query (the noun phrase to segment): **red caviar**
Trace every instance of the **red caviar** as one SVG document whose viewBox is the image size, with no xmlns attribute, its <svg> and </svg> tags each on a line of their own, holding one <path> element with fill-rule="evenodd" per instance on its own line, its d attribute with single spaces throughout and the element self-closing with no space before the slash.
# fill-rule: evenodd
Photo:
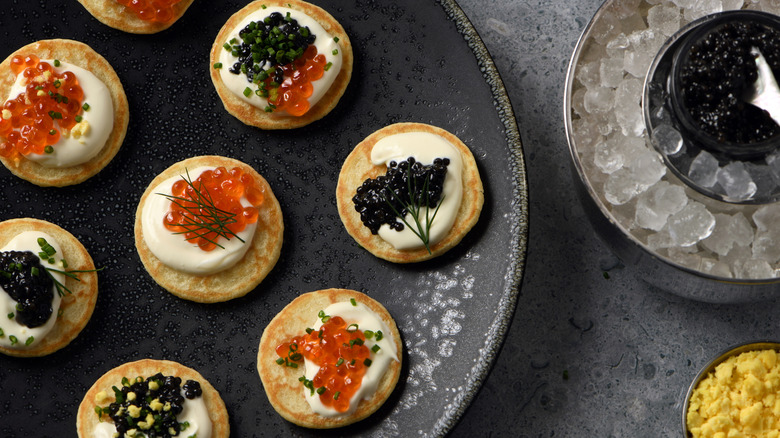
<svg viewBox="0 0 780 438">
<path fill-rule="evenodd" d="M 174 17 L 173 6 L 182 0 L 115 0 L 120 4 L 130 9 L 142 20 L 155 22 L 166 23 L 170 22 Z"/>
<path fill-rule="evenodd" d="M 229 171 L 224 167 L 217 167 L 216 169 L 204 171 L 196 180 L 182 179 L 174 183 L 172 189 L 171 206 L 164 218 L 164 225 L 170 231 L 183 234 L 186 239 L 196 244 L 204 251 L 210 251 L 219 246 L 219 240 L 233 238 L 249 224 L 257 222 L 259 214 L 258 208 L 264 201 L 263 189 L 259 188 L 251 175 L 236 167 Z M 252 206 L 247 208 L 240 203 L 243 196 Z"/>
<path fill-rule="evenodd" d="M 83 91 L 74 73 L 67 71 L 59 75 L 49 63 L 43 62 L 35 55 L 22 56 L 18 55 L 11 59 L 11 70 L 16 75 L 22 74 L 26 81 L 25 91 L 16 97 L 5 102 L 0 113 L 0 156 L 16 160 L 20 155 L 27 155 L 31 153 L 42 154 L 51 146 L 57 143 L 61 137 L 60 129 L 70 130 L 77 123 L 76 119 L 82 110 Z"/>
<path fill-rule="evenodd" d="M 317 53 L 317 48 L 313 45 L 309 45 L 301 57 L 290 63 L 279 67 L 283 71 L 285 79 L 277 88 L 271 88 L 272 77 L 265 80 L 265 87 L 269 92 L 268 102 L 278 110 L 284 111 L 294 116 L 300 116 L 306 113 L 310 108 L 308 99 L 313 93 L 312 82 L 321 78 L 325 72 L 326 60 L 325 55 Z"/>
<path fill-rule="evenodd" d="M 349 410 L 351 398 L 360 388 L 370 362 L 370 350 L 365 344 L 365 334 L 354 325 L 347 325 L 343 318 L 334 315 L 317 330 L 302 336 L 296 336 L 291 341 L 283 343 L 276 347 L 277 356 L 298 362 L 301 355 L 320 367 L 309 388 L 317 392 L 323 405 L 328 406 L 339 412 L 345 412 Z"/>
</svg>

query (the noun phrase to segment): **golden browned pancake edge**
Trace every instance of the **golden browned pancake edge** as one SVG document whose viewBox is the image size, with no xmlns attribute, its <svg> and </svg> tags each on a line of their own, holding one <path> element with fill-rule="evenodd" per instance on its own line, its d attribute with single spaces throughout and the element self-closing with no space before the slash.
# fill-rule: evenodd
<svg viewBox="0 0 780 438">
<path fill-rule="evenodd" d="M 134 11 L 120 4 L 115 0 L 78 0 L 87 10 L 91 15 L 104 24 L 115 29 L 130 33 L 141 34 L 150 34 L 159 32 L 168 28 L 174 24 L 185 12 L 194 0 L 182 0 L 173 6 L 173 19 L 165 23 L 143 20 L 137 16 Z"/>
<path fill-rule="evenodd" d="M 379 409 L 391 394 L 398 381 L 402 367 L 403 347 L 397 326 L 389 313 L 382 304 L 362 293 L 353 290 L 333 288 L 311 292 L 299 296 L 278 313 L 263 331 L 258 351 L 257 368 L 265 391 L 274 409 L 286 420 L 303 427 L 322 429 L 342 427 L 364 419 Z M 315 413 L 303 396 L 304 388 L 298 378 L 304 374 L 304 367 L 293 368 L 277 365 L 275 348 L 282 343 L 305 333 L 305 329 L 315 323 L 319 311 L 334 303 L 349 301 L 352 298 L 365 305 L 378 315 L 391 330 L 397 352 L 398 362 L 392 362 L 379 384 L 377 391 L 371 399 L 361 401 L 356 411 L 345 417 L 325 417 Z"/>
<path fill-rule="evenodd" d="M 218 156 L 197 156 L 175 163 L 153 179 L 143 194 L 137 207 L 135 223 L 135 244 L 143 265 L 152 277 L 159 285 L 180 298 L 203 303 L 221 302 L 243 296 L 252 290 L 264 279 L 274 266 L 280 256 L 283 238 L 284 224 L 280 205 L 267 181 L 249 165 L 235 159 Z M 265 200 L 259 209 L 258 226 L 246 254 L 237 264 L 225 270 L 209 275 L 199 276 L 175 270 L 162 263 L 151 251 L 144 240 L 141 222 L 141 214 L 144 203 L 149 196 L 158 196 L 152 193 L 155 187 L 167 179 L 185 174 L 186 170 L 204 166 L 233 168 L 238 166 L 242 171 L 251 175 L 264 194 Z"/>
<path fill-rule="evenodd" d="M 42 59 L 55 59 L 73 64 L 90 71 L 105 84 L 110 92 L 114 110 L 114 126 L 104 146 L 98 154 L 86 163 L 66 168 L 48 168 L 20 156 L 18 163 L 0 156 L 0 162 L 15 175 L 39 186 L 52 186 L 61 187 L 80 183 L 101 171 L 113 158 L 117 153 L 124 140 L 129 122 L 129 107 L 127 98 L 118 76 L 107 60 L 87 45 L 77 41 L 60 39 L 38 41 L 20 48 L 6 58 L 0 65 L 0 99 L 5 103 L 16 78 L 10 68 L 11 59 L 17 55 L 35 55 Z"/>
<path fill-rule="evenodd" d="M 269 130 L 298 128 L 309 124 L 320 119 L 329 113 L 336 105 L 344 93 L 351 78 L 353 65 L 353 53 L 350 39 L 338 21 L 327 12 L 317 6 L 298 0 L 258 0 L 249 4 L 230 17 L 218 34 L 210 52 L 209 70 L 213 84 L 227 111 L 246 124 Z M 223 46 L 234 27 L 248 16 L 263 6 L 279 6 L 301 11 L 314 19 L 332 36 L 338 37 L 342 55 L 342 67 L 333 83 L 325 94 L 307 113 L 298 117 L 267 112 L 263 109 L 248 104 L 232 93 L 223 82 L 218 70 L 212 66 L 219 60 L 219 50 L 225 50 Z"/>
<path fill-rule="evenodd" d="M 195 380 L 199 382 L 202 390 L 202 396 L 206 405 L 212 424 L 212 438 L 227 438 L 230 434 L 227 408 L 218 391 L 197 371 L 173 361 L 149 359 L 143 359 L 137 361 L 125 363 L 103 374 L 86 393 L 79 406 L 76 425 L 79 438 L 92 438 L 99 423 L 95 410 L 96 404 L 96 396 L 103 390 L 114 400 L 112 386 L 120 387 L 122 378 L 126 377 L 130 379 L 140 376 L 146 378 L 158 373 L 168 376 L 176 376 L 185 380 Z M 105 417 L 102 421 L 111 421 Z"/>
<path fill-rule="evenodd" d="M 98 291 L 98 278 L 96 272 L 86 272 L 77 274 L 81 282 L 66 277 L 65 286 L 73 292 L 62 297 L 60 308 L 62 314 L 57 316 L 57 320 L 50 332 L 32 348 L 18 349 L 0 347 L 0 352 L 8 355 L 20 357 L 35 357 L 48 355 L 64 347 L 77 337 L 92 316 L 96 304 Z M 20 218 L 0 222 L 0 247 L 4 247 L 7 243 L 17 235 L 25 231 L 37 231 L 46 233 L 52 236 L 60 246 L 63 252 L 62 257 L 68 262 L 68 270 L 77 270 L 94 271 L 95 267 L 92 259 L 82 244 L 71 233 L 52 223 L 32 218 Z"/>
<path fill-rule="evenodd" d="M 336 192 L 338 212 L 347 231 L 360 245 L 379 258 L 397 263 L 406 263 L 424 261 L 442 254 L 458 244 L 477 222 L 484 203 L 484 191 L 476 162 L 469 148 L 458 138 L 444 129 L 421 123 L 397 123 L 383 128 L 373 133 L 357 145 L 344 162 L 339 177 Z M 359 213 L 355 211 L 352 199 L 357 189 L 367 178 L 375 178 L 386 173 L 387 169 L 385 165 L 373 165 L 370 159 L 372 147 L 381 139 L 393 135 L 407 132 L 427 132 L 441 136 L 459 150 L 463 159 L 463 197 L 453 226 L 447 235 L 440 241 L 430 246 L 431 254 L 423 247 L 411 250 L 398 250 L 377 235 L 373 235 L 369 229 L 363 225 Z"/>
</svg>

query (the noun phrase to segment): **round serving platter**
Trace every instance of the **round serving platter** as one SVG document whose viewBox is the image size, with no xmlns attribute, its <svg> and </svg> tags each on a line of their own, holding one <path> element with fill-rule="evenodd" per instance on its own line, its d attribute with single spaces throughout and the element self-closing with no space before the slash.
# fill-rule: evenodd
<svg viewBox="0 0 780 438">
<path fill-rule="evenodd" d="M 58 436 L 75 434 L 75 412 L 84 393 L 102 373 L 125 362 L 146 358 L 174 360 L 197 370 L 215 386 L 228 406 L 232 436 L 294 435 L 306 436 L 324 433 L 296 427 L 275 414 L 265 395 L 255 368 L 257 347 L 263 328 L 279 310 L 301 293 L 335 286 L 359 290 L 384 303 L 397 322 L 405 344 L 404 367 L 397 389 L 385 405 L 368 420 L 326 434 L 372 436 L 438 436 L 451 430 L 474 396 L 489 371 L 514 312 L 525 260 L 528 218 L 525 170 L 520 140 L 512 109 L 496 68 L 474 28 L 454 1 L 315 1 L 343 24 L 354 45 L 355 65 L 349 88 L 335 110 L 323 119 L 299 130 L 269 132 L 243 125 L 224 110 L 208 76 L 208 51 L 222 24 L 247 1 L 195 2 L 172 28 L 155 35 L 132 35 L 103 26 L 75 1 L 53 0 L 44 2 L 14 1 L 0 9 L 3 58 L 21 46 L 40 39 L 65 38 L 86 42 L 109 61 L 120 76 L 130 103 L 130 127 L 120 153 L 100 174 L 79 185 L 60 189 L 35 187 L 0 168 L 0 218 L 33 217 L 53 222 L 72 232 L 85 245 L 100 268 L 100 289 L 96 311 L 86 328 L 71 345 L 50 356 L 31 360 L 0 356 L 0 404 L 5 414 L 0 426 L 0 436 Z M 206 154 L 224 155 L 247 162 L 268 180 L 281 204 L 285 222 L 284 243 L 278 264 L 260 286 L 243 298 L 219 304 L 199 304 L 179 299 L 159 288 L 142 267 L 133 243 L 134 211 L 145 186 L 161 171 L 181 159 Z M 459 246 L 437 259 L 414 265 L 395 265 L 375 258 L 350 239 L 339 219 L 335 203 L 335 186 L 342 161 L 357 143 L 377 129 L 395 122 L 424 122 L 447 129 L 469 145 L 478 162 L 487 198 L 480 221 Z"/>
</svg>

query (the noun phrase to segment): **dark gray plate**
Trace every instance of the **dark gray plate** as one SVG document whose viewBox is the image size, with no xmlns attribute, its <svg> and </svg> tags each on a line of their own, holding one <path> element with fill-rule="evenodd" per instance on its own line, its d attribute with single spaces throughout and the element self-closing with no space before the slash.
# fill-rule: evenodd
<svg viewBox="0 0 780 438">
<path fill-rule="evenodd" d="M 452 428 L 475 394 L 493 362 L 513 313 L 524 265 L 527 230 L 527 192 L 521 144 L 510 103 L 494 65 L 477 34 L 453 0 L 316 1 L 342 23 L 353 42 L 356 62 L 351 83 L 334 112 L 306 128 L 284 132 L 266 132 L 244 125 L 225 112 L 207 74 L 209 49 L 221 25 L 246 2 L 196 0 L 181 20 L 159 35 L 138 36 L 109 29 L 90 16 L 75 0 L 7 0 L 0 10 L 1 59 L 22 46 L 39 39 L 68 38 L 86 42 L 113 64 L 127 92 L 132 113 L 127 138 L 117 157 L 99 175 L 76 187 L 41 189 L 0 170 L 0 219 L 30 216 L 55 222 L 79 237 L 100 267 L 100 293 L 95 313 L 84 331 L 70 346 L 46 358 L 33 359 L 0 358 L 0 437 L 75 436 L 75 414 L 83 394 L 100 375 L 119 364 L 146 357 L 175 360 L 198 370 L 219 390 L 228 407 L 233 437 L 314 434 L 280 419 L 268 402 L 256 371 L 256 351 L 263 328 L 276 313 L 300 293 L 334 286 L 360 290 L 383 302 L 396 319 L 406 347 L 404 372 L 395 392 L 379 412 L 357 425 L 323 434 L 389 436 L 440 435 Z M 135 206 L 150 179 L 176 161 L 204 153 L 235 157 L 255 167 L 270 183 L 282 206 L 286 227 L 281 258 L 269 277 L 250 295 L 224 304 L 202 305 L 178 299 L 156 285 L 142 267 L 132 240 Z M 344 230 L 335 208 L 335 185 L 343 159 L 360 140 L 381 127 L 400 121 L 426 122 L 451 131 L 471 147 L 479 165 L 487 197 L 480 221 L 459 246 L 435 260 L 415 265 L 397 265 L 381 261 L 359 247 Z"/>
</svg>

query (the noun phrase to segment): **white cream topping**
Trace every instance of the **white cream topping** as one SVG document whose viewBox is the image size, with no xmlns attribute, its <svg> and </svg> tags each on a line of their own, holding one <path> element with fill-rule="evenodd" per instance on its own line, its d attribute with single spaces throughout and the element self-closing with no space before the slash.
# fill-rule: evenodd
<svg viewBox="0 0 780 438">
<path fill-rule="evenodd" d="M 463 194 L 462 179 L 462 161 L 461 154 L 449 141 L 438 135 L 426 132 L 405 132 L 382 138 L 374 146 L 371 152 L 371 160 L 374 165 L 384 164 L 389 166 L 391 160 L 399 163 L 411 157 L 425 165 L 431 165 L 436 158 L 446 158 L 450 159 L 443 187 L 443 198 L 431 226 L 429 236 L 429 245 L 434 244 L 444 238 L 452 227 L 460 207 Z M 399 251 L 424 247 L 422 240 L 406 226 L 400 231 L 393 230 L 386 223 L 380 227 L 378 235 Z M 421 208 L 419 218 L 422 228 L 427 227 L 428 222 L 427 218 L 433 216 L 437 208 Z M 407 214 L 405 218 L 407 223 L 414 225 L 414 220 L 412 214 Z"/>
<path fill-rule="evenodd" d="M 197 438 L 211 438 L 212 434 L 212 424 L 203 396 L 192 399 L 185 398 L 182 408 L 182 412 L 175 417 L 179 423 L 188 422 L 189 426 L 178 435 L 181 437 L 197 436 Z M 98 424 L 95 429 L 93 438 L 114 438 L 117 434 L 116 425 L 112 422 L 104 422 Z M 142 433 L 144 437 L 148 436 L 141 430 L 136 428 L 136 431 Z M 184 396 L 184 390 L 181 395 Z"/>
<path fill-rule="evenodd" d="M 52 313 L 46 323 L 38 327 L 31 328 L 16 322 L 16 318 L 7 318 L 11 314 L 16 314 L 17 301 L 13 300 L 7 292 L 0 287 L 0 328 L 3 332 L 3 336 L 0 336 L 0 345 L 7 348 L 22 349 L 35 347 L 51 330 L 56 322 L 61 301 L 61 298 L 57 292 L 53 285 Z M 42 249 L 36 240 L 42 236 L 56 251 L 54 257 L 57 263 L 51 264 L 46 261 L 40 261 L 44 267 L 48 266 L 60 270 L 64 270 L 62 262 L 63 254 L 59 244 L 48 234 L 36 231 L 25 231 L 16 236 L 4 247 L 0 248 L 0 252 L 11 251 L 30 251 L 37 255 Z M 52 276 L 60 282 L 65 284 L 65 275 L 51 271 Z M 34 340 L 27 346 L 26 341 L 32 336 Z M 11 339 L 12 335 L 18 341 L 14 343 Z M 39 272 L 39 275 L 48 275 L 44 272 Z"/>
<path fill-rule="evenodd" d="M 350 408 L 348 412 L 341 413 L 330 407 L 323 405 L 316 390 L 312 396 L 310 389 L 304 387 L 304 394 L 307 401 L 315 413 L 324 416 L 331 417 L 350 414 L 355 411 L 360 401 L 364 399 L 370 399 L 374 394 L 382 377 L 393 360 L 398 361 L 396 346 L 390 330 L 377 314 L 361 303 L 355 306 L 348 302 L 334 303 L 323 310 L 326 315 L 342 317 L 347 324 L 358 324 L 358 328 L 362 331 L 370 330 L 383 332 L 383 338 L 377 343 L 374 338 L 366 340 L 364 345 L 369 348 L 372 364 L 367 369 L 359 388 L 350 400 Z M 306 379 L 313 380 L 319 370 L 319 366 L 304 358 Z M 312 328 L 316 331 L 323 325 L 319 317 Z M 375 345 L 379 345 L 380 349 L 375 353 L 370 349 Z"/>
<path fill-rule="evenodd" d="M 203 251 L 194 243 L 188 242 L 183 235 L 173 233 L 164 226 L 164 219 L 171 206 L 172 202 L 162 194 L 171 195 L 174 182 L 182 180 L 183 175 L 167 179 L 152 189 L 151 193 L 147 198 L 142 209 L 141 223 L 145 242 L 153 254 L 164 264 L 174 269 L 196 275 L 207 275 L 224 270 L 236 264 L 244 255 L 248 249 L 258 223 L 247 224 L 245 229 L 229 239 L 220 238 L 218 242 L 224 249 L 218 247 L 211 251 Z M 194 182 L 204 171 L 216 169 L 213 167 L 200 167 L 188 171 L 190 180 Z M 243 196 L 240 202 L 246 207 L 250 207 L 251 203 Z"/>
<path fill-rule="evenodd" d="M 313 45 L 317 48 L 318 54 L 322 54 L 326 57 L 326 61 L 331 63 L 330 69 L 326 70 L 321 78 L 312 82 L 313 92 L 308 101 L 312 107 L 318 102 L 331 86 L 340 71 L 342 63 L 342 49 L 329 33 L 315 20 L 302 12 L 282 7 L 270 6 L 265 9 L 260 9 L 251 14 L 238 24 L 227 38 L 227 42 L 234 38 L 241 43 L 239 32 L 252 22 L 262 21 L 273 12 L 278 12 L 285 16 L 289 11 L 291 18 L 296 19 L 301 27 L 308 27 L 311 33 L 316 37 Z M 257 85 L 248 82 L 245 74 L 233 74 L 228 71 L 239 59 L 224 49 L 220 49 L 219 60 L 222 64 L 219 74 L 223 82 L 232 93 L 242 100 L 258 108 L 264 109 L 268 104 L 267 99 L 256 95 Z M 253 92 L 247 97 L 243 93 L 248 86 Z M 333 51 L 338 51 L 334 56 Z"/>
<path fill-rule="evenodd" d="M 43 166 L 51 168 L 66 167 L 71 167 L 88 161 L 100 152 L 113 129 L 114 117 L 114 111 L 110 92 L 104 83 L 89 71 L 70 63 L 60 62 L 60 67 L 54 67 L 54 60 L 41 60 L 41 62 L 48 62 L 58 75 L 68 71 L 74 73 L 84 93 L 83 102 L 89 104 L 89 110 L 80 112 L 83 121 L 76 124 L 70 132 L 60 128 L 61 137 L 55 145 L 51 154 L 29 154 L 25 157 Z M 7 100 L 14 99 L 20 94 L 26 91 L 23 74 L 19 74 L 10 92 Z"/>
</svg>

